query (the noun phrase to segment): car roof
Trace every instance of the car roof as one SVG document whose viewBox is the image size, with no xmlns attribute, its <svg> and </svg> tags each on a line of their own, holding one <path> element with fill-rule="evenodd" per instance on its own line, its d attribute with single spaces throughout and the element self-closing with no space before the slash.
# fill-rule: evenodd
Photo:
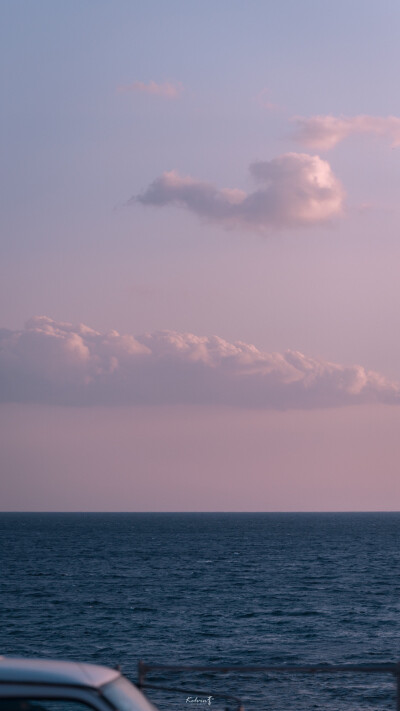
<svg viewBox="0 0 400 711">
<path fill-rule="evenodd" d="M 6 657 L 0 657 L 0 682 L 34 683 L 87 686 L 97 688 L 121 676 L 120 671 L 103 666 L 85 663 L 39 659 L 30 659 Z"/>
</svg>

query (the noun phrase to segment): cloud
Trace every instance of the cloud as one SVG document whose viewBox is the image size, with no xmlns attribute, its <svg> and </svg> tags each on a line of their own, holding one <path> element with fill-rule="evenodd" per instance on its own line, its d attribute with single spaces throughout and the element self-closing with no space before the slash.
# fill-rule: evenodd
<svg viewBox="0 0 400 711">
<path fill-rule="evenodd" d="M 183 92 L 183 85 L 179 82 L 171 82 L 157 83 L 153 81 L 146 83 L 139 81 L 132 82 L 132 84 L 118 87 L 118 91 L 122 93 L 131 92 L 142 93 L 169 99 L 179 98 L 177 97 Z"/>
<path fill-rule="evenodd" d="M 387 138 L 391 143 L 392 147 L 400 146 L 400 118 L 394 116 L 384 117 L 377 117 L 366 115 L 360 115 L 352 117 L 337 117 L 329 115 L 325 116 L 314 116 L 309 118 L 297 117 L 291 120 L 296 124 L 294 139 L 301 144 L 315 150 L 328 150 L 332 148 L 338 143 L 353 134 L 373 134 Z"/>
<path fill-rule="evenodd" d="M 400 400 L 400 387 L 376 373 L 367 371 L 361 366 L 345 366 L 307 357 L 296 351 L 288 351 L 282 354 L 259 351 L 254 345 L 241 342 L 230 343 L 216 336 L 200 337 L 192 334 L 163 331 L 136 336 L 122 335 L 114 331 L 104 334 L 82 325 L 76 327 L 44 317 L 36 317 L 28 322 L 23 331 L 0 330 L 0 402 L 32 402 L 59 405 L 84 406 L 200 404 L 265 409 L 304 409 L 334 407 L 377 402 L 398 404 Z"/>
<path fill-rule="evenodd" d="M 281 108 L 279 104 L 271 102 L 269 99 L 270 92 L 267 88 L 263 88 L 256 96 L 255 99 L 258 104 L 264 108 L 270 111 L 274 111 Z"/>
<path fill-rule="evenodd" d="M 220 189 L 209 183 L 200 181 L 190 177 L 180 176 L 176 171 L 166 172 L 159 177 L 141 194 L 130 199 L 127 204 L 131 205 L 136 204 L 159 206 L 174 204 L 185 208 L 201 217 L 228 227 L 237 227 L 256 230 L 267 230 L 273 228 L 296 228 L 324 223 L 342 212 L 344 197 L 344 192 L 340 183 L 333 173 L 328 162 L 316 156 L 294 153 L 288 153 L 269 161 L 262 161 L 251 164 L 249 168 L 252 178 L 260 186 L 250 193 L 237 189 Z"/>
</svg>

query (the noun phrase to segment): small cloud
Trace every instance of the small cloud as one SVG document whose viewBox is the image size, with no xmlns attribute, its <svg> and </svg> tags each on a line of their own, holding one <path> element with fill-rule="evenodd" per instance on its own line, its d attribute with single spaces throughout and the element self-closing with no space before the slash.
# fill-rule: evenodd
<svg viewBox="0 0 400 711">
<path fill-rule="evenodd" d="M 266 88 L 264 88 L 256 95 L 255 100 L 260 106 L 270 111 L 275 111 L 280 109 L 281 107 L 277 104 L 270 101 L 269 97 L 270 91 Z"/>
<path fill-rule="evenodd" d="M 73 406 L 162 405 L 182 404 L 267 409 L 305 409 L 348 406 L 353 404 L 376 403 L 400 404 L 400 387 L 377 373 L 369 371 L 358 365 L 347 366 L 305 356 L 297 351 L 278 353 L 261 351 L 253 345 L 239 341 L 231 343 L 217 336 L 200 336 L 172 331 L 162 331 L 135 336 L 121 335 L 116 331 L 102 333 L 83 325 L 74 326 L 45 317 L 37 317 L 30 320 L 23 330 L 0 329 L 0 402 L 31 402 Z"/>
<path fill-rule="evenodd" d="M 179 82 L 171 82 L 157 83 L 153 81 L 146 83 L 139 81 L 132 82 L 132 84 L 118 87 L 118 92 L 123 93 L 127 93 L 132 92 L 146 94 L 161 97 L 168 99 L 174 99 L 179 97 L 183 90 L 183 85 Z"/>
<path fill-rule="evenodd" d="M 390 141 L 393 148 L 400 146 L 400 118 L 394 116 L 380 117 L 365 115 L 360 115 L 352 117 L 325 115 L 326 116 L 300 117 L 295 117 L 291 120 L 297 126 L 293 137 L 295 141 L 314 150 L 329 150 L 350 135 L 365 134 L 372 134 L 386 138 Z"/>
<path fill-rule="evenodd" d="M 294 153 L 288 153 L 269 161 L 260 161 L 250 165 L 249 172 L 259 187 L 250 193 L 237 189 L 226 188 L 220 189 L 210 183 L 197 180 L 189 176 L 182 176 L 174 171 L 166 172 L 154 180 L 142 194 L 135 196 L 128 201 L 128 205 L 139 204 L 157 206 L 173 204 L 183 207 L 203 218 L 226 226 L 265 231 L 274 228 L 297 228 L 324 223 L 341 214 L 344 200 L 344 191 L 339 181 L 334 175 L 328 162 L 316 156 Z"/>
</svg>

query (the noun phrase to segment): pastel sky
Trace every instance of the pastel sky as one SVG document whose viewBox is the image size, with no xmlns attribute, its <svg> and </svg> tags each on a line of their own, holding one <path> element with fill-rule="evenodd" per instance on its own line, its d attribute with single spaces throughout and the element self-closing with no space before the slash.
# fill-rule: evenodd
<svg viewBox="0 0 400 711">
<path fill-rule="evenodd" d="M 97 1 L 7 0 L 0 6 L 2 186 L 0 284 L 0 510 L 229 511 L 400 510 L 400 360 L 399 314 L 400 299 L 400 95 L 398 91 L 400 7 L 396 0 L 323 3 L 316 0 L 228 0 L 193 2 L 182 0 Z"/>
</svg>

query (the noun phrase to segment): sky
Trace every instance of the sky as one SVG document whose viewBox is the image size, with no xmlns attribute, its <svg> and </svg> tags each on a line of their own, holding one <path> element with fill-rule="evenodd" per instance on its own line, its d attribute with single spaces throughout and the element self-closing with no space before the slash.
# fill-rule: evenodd
<svg viewBox="0 0 400 711">
<path fill-rule="evenodd" d="M 316 0 L 137 1 L 93 2 L 6 0 L 0 6 L 1 108 L 0 407 L 1 511 L 290 511 L 399 510 L 400 341 L 398 332 L 399 288 L 400 100 L 398 89 L 400 7 L 395 0 L 323 3 Z"/>
</svg>

